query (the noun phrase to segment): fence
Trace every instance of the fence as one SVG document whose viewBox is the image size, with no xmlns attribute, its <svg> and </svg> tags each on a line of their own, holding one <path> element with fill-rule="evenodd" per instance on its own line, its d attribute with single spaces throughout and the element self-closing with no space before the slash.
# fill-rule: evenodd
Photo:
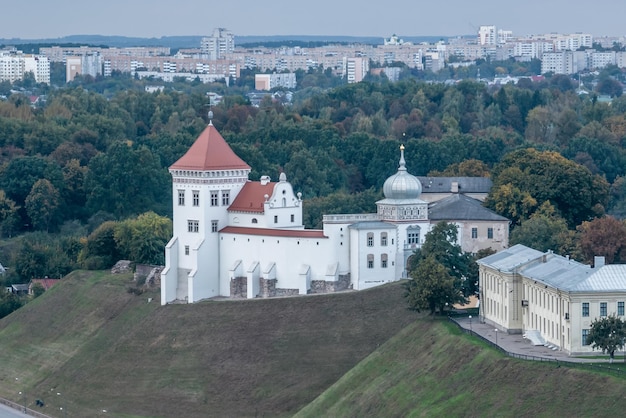
<svg viewBox="0 0 626 418">
<path fill-rule="evenodd" d="M 466 329 L 453 318 L 451 317 L 447 317 L 452 323 L 456 324 L 459 329 L 464 332 L 480 339 L 489 345 L 505 354 L 507 356 L 524 360 L 555 363 L 558 367 L 563 366 L 587 369 L 594 369 L 613 374 L 617 377 L 626 378 L 626 370 L 618 368 L 595 363 L 570 361 L 544 357 L 514 353 L 508 351 L 496 344 L 492 341 L 477 333 L 470 329 Z"/>
</svg>

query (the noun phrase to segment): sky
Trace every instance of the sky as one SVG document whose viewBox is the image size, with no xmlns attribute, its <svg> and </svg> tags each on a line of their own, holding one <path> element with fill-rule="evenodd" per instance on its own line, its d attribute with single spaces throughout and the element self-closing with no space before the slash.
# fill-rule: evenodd
<svg viewBox="0 0 626 418">
<path fill-rule="evenodd" d="M 237 36 L 297 35 L 368 36 L 390 37 L 393 33 L 399 36 L 448 36 L 474 34 L 480 25 L 494 25 L 499 29 L 512 30 L 515 36 L 553 32 L 566 33 L 582 32 L 590 33 L 596 37 L 626 35 L 626 0 L 598 0 L 594 1 L 570 0 L 522 0 L 517 2 L 486 0 L 395 0 L 391 1 L 315 0 L 305 2 L 293 0 L 107 0 L 100 2 L 79 2 L 75 0 L 5 0 L 0 7 L 0 38 L 19 38 L 23 39 L 56 38 L 71 35 L 113 35 L 148 38 L 165 36 L 210 35 L 215 27 L 227 28 Z"/>
</svg>

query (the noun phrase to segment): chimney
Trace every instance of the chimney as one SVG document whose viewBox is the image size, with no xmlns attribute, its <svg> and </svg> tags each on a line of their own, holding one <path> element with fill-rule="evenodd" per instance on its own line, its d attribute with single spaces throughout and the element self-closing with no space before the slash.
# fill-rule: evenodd
<svg viewBox="0 0 626 418">
<path fill-rule="evenodd" d="M 451 192 L 454 193 L 459 193 L 459 183 L 457 181 L 453 181 L 452 183 L 451 181 Z"/>
<path fill-rule="evenodd" d="M 594 256 L 594 268 L 599 268 L 605 265 L 605 257 L 603 256 Z"/>
</svg>

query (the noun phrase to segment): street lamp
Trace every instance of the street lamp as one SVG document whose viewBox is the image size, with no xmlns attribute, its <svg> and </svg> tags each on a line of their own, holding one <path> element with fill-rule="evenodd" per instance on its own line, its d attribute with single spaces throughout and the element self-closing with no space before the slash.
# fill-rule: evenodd
<svg viewBox="0 0 626 418">
<path fill-rule="evenodd" d="M 469 320 L 470 330 L 472 334 L 472 315 L 469 315 Z"/>
</svg>

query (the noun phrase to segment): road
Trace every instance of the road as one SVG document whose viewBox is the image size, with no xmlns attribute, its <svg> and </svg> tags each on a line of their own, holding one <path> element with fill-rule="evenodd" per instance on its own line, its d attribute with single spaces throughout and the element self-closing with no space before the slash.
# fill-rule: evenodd
<svg viewBox="0 0 626 418">
<path fill-rule="evenodd" d="M 0 418 L 21 418 L 28 417 L 28 415 L 22 413 L 3 404 L 0 404 Z"/>
</svg>

